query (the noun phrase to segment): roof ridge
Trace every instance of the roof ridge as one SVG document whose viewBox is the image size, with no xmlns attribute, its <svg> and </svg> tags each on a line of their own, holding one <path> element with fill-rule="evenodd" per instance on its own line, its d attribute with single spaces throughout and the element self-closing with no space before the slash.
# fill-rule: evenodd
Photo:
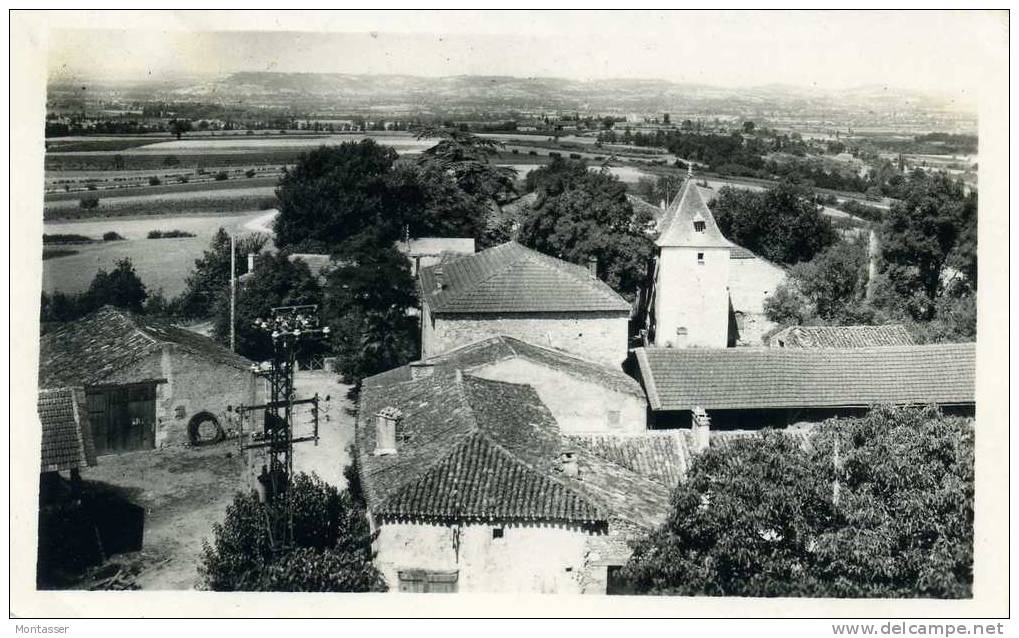
<svg viewBox="0 0 1019 638">
<path fill-rule="evenodd" d="M 509 249 L 515 247 L 530 250 L 513 239 L 482 251 L 470 254 L 444 264 L 436 264 L 426 267 L 434 272 L 435 266 L 445 266 L 453 263 L 478 257 L 492 251 L 503 249 L 499 252 L 506 252 L 512 255 Z M 481 278 L 471 283 L 471 288 L 475 288 L 488 281 L 497 275 L 501 274 L 517 263 L 527 253 L 519 252 L 517 257 L 500 262 L 487 274 Z M 465 295 L 459 294 L 453 290 L 445 290 L 442 292 L 451 293 L 443 296 L 441 302 L 445 304 L 458 299 Z M 460 293 L 473 292 L 469 290 L 461 290 Z M 492 253 L 488 255 L 490 259 Z"/>
</svg>

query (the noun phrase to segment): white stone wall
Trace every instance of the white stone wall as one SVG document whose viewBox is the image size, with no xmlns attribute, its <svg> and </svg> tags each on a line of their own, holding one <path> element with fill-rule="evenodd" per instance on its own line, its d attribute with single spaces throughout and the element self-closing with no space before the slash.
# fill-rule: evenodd
<svg viewBox="0 0 1019 638">
<path fill-rule="evenodd" d="M 624 313 L 536 313 L 473 315 L 448 315 L 432 316 L 426 307 L 422 315 L 422 358 L 431 357 L 451 349 L 493 336 L 507 335 L 540 345 L 558 348 L 575 354 L 586 359 L 619 368 L 628 355 L 628 315 Z"/>
<path fill-rule="evenodd" d="M 666 247 L 661 249 L 655 303 L 655 346 L 725 348 L 728 340 L 728 287 L 730 272 L 730 257 L 728 248 Z M 685 328 L 687 332 L 685 339 L 677 334 L 678 328 Z M 698 260 L 698 254 L 702 254 L 704 259 Z"/>
<path fill-rule="evenodd" d="M 740 344 L 761 345 L 763 334 L 776 326 L 764 316 L 763 304 L 765 299 L 774 293 L 778 286 L 787 280 L 786 270 L 764 259 L 735 259 L 730 262 L 729 288 L 734 310 L 738 313 L 742 313 L 740 335 Z"/>
<path fill-rule="evenodd" d="M 514 358 L 495 362 L 472 369 L 471 374 L 487 379 L 531 385 L 555 418 L 564 434 L 636 434 L 646 430 L 646 400 L 641 396 L 613 390 L 602 385 L 572 376 L 567 373 L 519 358 Z M 613 415 L 615 424 L 609 423 Z"/>
<path fill-rule="evenodd" d="M 593 534 L 581 527 L 560 524 L 514 523 L 465 524 L 461 526 L 437 523 L 384 522 L 378 526 L 379 533 L 376 543 L 376 563 L 392 592 L 399 592 L 398 571 L 414 569 L 458 571 L 457 593 L 557 593 L 561 594 L 604 593 L 604 584 L 599 573 L 587 575 L 588 541 Z M 503 538 L 492 538 L 495 526 L 503 529 Z"/>
</svg>

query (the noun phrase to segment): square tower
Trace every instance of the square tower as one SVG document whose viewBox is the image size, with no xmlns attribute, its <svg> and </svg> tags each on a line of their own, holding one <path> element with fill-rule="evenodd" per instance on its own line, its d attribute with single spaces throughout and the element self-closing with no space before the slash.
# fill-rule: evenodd
<svg viewBox="0 0 1019 638">
<path fill-rule="evenodd" d="M 665 347 L 693 347 L 726 348 L 729 340 L 729 268 L 731 243 L 723 236 L 691 176 L 687 180 L 662 220 L 660 237 L 657 241 L 657 258 L 653 307 L 653 344 Z"/>
</svg>

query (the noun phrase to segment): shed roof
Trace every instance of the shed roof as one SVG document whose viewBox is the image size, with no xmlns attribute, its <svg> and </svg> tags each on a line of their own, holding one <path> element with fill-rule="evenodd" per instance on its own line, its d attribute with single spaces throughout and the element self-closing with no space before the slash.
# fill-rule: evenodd
<svg viewBox="0 0 1019 638">
<path fill-rule="evenodd" d="M 96 466 L 96 456 L 89 421 L 84 389 L 79 387 L 64 387 L 62 388 L 40 389 L 37 402 L 37 410 L 41 425 L 41 472 L 61 471 Z"/>
<path fill-rule="evenodd" d="M 514 242 L 507 242 L 484 251 L 420 269 L 419 280 L 422 297 L 433 314 L 451 313 L 598 312 L 630 313 L 630 305 L 606 284 L 590 274 L 587 268 L 545 255 Z M 436 285 L 441 279 L 442 287 Z"/>
<path fill-rule="evenodd" d="M 252 365 L 251 361 L 219 345 L 211 339 L 162 321 L 110 306 L 105 306 L 85 317 L 69 323 L 41 337 L 39 383 L 41 387 L 57 387 L 69 385 L 98 385 L 118 370 L 136 362 L 168 345 L 174 345 L 188 352 L 220 364 L 247 370 Z"/>
<path fill-rule="evenodd" d="M 704 349 L 637 348 L 636 356 L 651 408 L 655 410 L 691 410 L 695 405 L 708 409 L 747 409 L 837 407 L 861 407 L 885 403 L 900 404 L 970 404 L 975 402 L 975 343 L 865 348 L 817 349 L 742 348 Z"/>
<path fill-rule="evenodd" d="M 412 366 L 431 366 L 433 374 L 452 374 L 457 370 L 468 372 L 495 362 L 513 359 L 524 359 L 580 379 L 592 382 L 613 390 L 630 394 L 643 398 L 644 394 L 638 382 L 621 370 L 586 360 L 575 355 L 558 349 L 536 345 L 510 336 L 500 335 L 479 340 L 412 364 L 399 367 L 363 380 L 362 385 L 386 385 L 410 380 L 412 376 Z"/>
<path fill-rule="evenodd" d="M 905 326 L 901 324 L 875 326 L 867 325 L 845 326 L 790 326 L 779 330 L 765 337 L 765 345 L 772 347 L 801 348 L 838 348 L 871 347 L 897 345 L 914 345 L 915 341 Z"/>
</svg>

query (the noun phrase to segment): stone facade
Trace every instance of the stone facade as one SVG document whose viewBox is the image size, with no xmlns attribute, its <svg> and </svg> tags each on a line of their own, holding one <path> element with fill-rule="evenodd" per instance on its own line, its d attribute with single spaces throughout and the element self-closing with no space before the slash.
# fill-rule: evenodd
<svg viewBox="0 0 1019 638">
<path fill-rule="evenodd" d="M 132 365 L 116 371 L 105 383 L 111 385 L 135 383 L 138 379 L 166 379 L 156 385 L 156 411 L 155 447 L 187 445 L 189 441 L 188 427 L 192 418 L 201 413 L 212 414 L 226 434 L 235 427 L 234 412 L 227 410 L 228 406 L 260 404 L 264 399 L 264 382 L 249 371 L 218 363 L 171 345 L 165 345 L 160 353 L 154 353 Z"/>
<path fill-rule="evenodd" d="M 726 247 L 700 247 L 670 246 L 660 248 L 655 305 L 655 345 L 666 347 L 693 347 L 724 348 L 728 346 L 729 330 L 729 305 L 730 249 Z"/>
<path fill-rule="evenodd" d="M 426 359 L 454 348 L 493 336 L 507 335 L 540 345 L 561 349 L 592 361 L 619 368 L 626 359 L 628 352 L 628 313 L 534 313 L 474 314 L 466 315 L 452 314 L 432 315 L 425 303 L 422 314 L 422 358 Z"/>
<path fill-rule="evenodd" d="M 577 378 L 567 373 L 518 358 L 503 360 L 472 369 L 471 374 L 486 379 L 531 385 L 557 421 L 562 434 L 639 434 L 646 431 L 647 405 L 644 396 L 613 390 L 601 384 Z"/>
<path fill-rule="evenodd" d="M 487 522 L 394 521 L 375 521 L 372 527 L 379 532 L 375 545 L 377 564 L 392 592 L 401 592 L 400 571 L 421 570 L 456 574 L 456 593 L 519 593 L 604 594 L 606 585 L 606 541 L 613 538 L 605 528 L 559 523 L 493 521 Z"/>
<path fill-rule="evenodd" d="M 786 270 L 766 260 L 757 258 L 730 259 L 729 291 L 739 327 L 739 345 L 760 345 L 764 334 L 773 329 L 776 325 L 765 317 L 763 306 L 765 299 L 774 293 L 778 286 L 787 280 Z"/>
</svg>

